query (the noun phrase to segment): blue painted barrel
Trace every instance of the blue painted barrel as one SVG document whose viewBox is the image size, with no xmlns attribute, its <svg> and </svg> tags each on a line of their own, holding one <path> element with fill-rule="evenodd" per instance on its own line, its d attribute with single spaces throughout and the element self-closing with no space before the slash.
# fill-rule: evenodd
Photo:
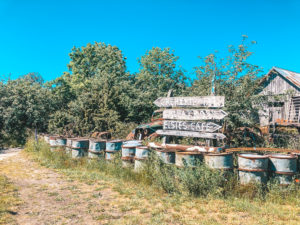
<svg viewBox="0 0 300 225">
<path fill-rule="evenodd" d="M 71 155 L 72 151 L 72 141 L 77 139 L 75 138 L 67 138 L 66 145 L 66 153 Z"/>
<path fill-rule="evenodd" d="M 162 161 L 167 164 L 174 164 L 175 162 L 175 157 L 176 159 L 175 153 L 176 151 L 175 150 L 163 149 L 156 149 L 155 152 Z"/>
<path fill-rule="evenodd" d="M 84 139 L 79 138 L 72 140 L 72 158 L 79 158 L 87 156 L 88 152 L 89 145 L 89 141 L 88 139 Z"/>
<path fill-rule="evenodd" d="M 176 152 L 175 155 L 175 163 L 177 167 L 183 167 L 187 166 L 192 167 L 196 167 L 198 163 L 203 161 L 203 153 L 199 152 L 192 152 L 185 151 L 181 152 Z"/>
<path fill-rule="evenodd" d="M 268 156 L 252 154 L 240 154 L 238 157 L 238 166 L 240 183 L 242 184 L 257 183 L 266 183 L 268 179 L 268 164 L 269 160 Z"/>
<path fill-rule="evenodd" d="M 272 172 L 272 176 L 282 185 L 287 185 L 292 183 L 293 181 L 293 176 L 296 174 L 297 170 L 297 155 L 273 154 L 269 155 L 270 163 L 270 171 Z"/>
<path fill-rule="evenodd" d="M 123 143 L 122 148 L 122 163 L 123 167 L 131 167 L 133 166 L 136 149 L 136 147 L 140 146 L 142 145 L 141 141 L 131 140 L 133 141 L 127 141 Z"/>
<path fill-rule="evenodd" d="M 90 139 L 89 142 L 89 146 L 88 157 L 91 158 L 98 158 L 104 155 L 104 153 L 106 149 L 106 141 L 101 139 Z"/>
<path fill-rule="evenodd" d="M 205 162 L 207 165 L 209 167 L 213 169 L 226 170 L 232 170 L 233 168 L 233 153 L 210 153 L 204 155 Z"/>
<path fill-rule="evenodd" d="M 150 150 L 147 146 L 138 146 L 137 148 L 136 146 L 135 158 L 138 159 L 143 159 L 148 158 Z"/>
<path fill-rule="evenodd" d="M 145 160 L 148 158 L 150 150 L 147 146 L 140 146 L 136 147 L 136 148 L 134 164 L 134 170 L 137 172 L 141 171 L 145 166 Z"/>
<path fill-rule="evenodd" d="M 110 140 L 112 141 L 107 141 L 106 144 L 106 150 L 109 151 L 117 151 L 121 150 L 122 145 L 123 141 L 121 140 Z"/>
<path fill-rule="evenodd" d="M 65 150 L 66 142 L 66 138 L 58 136 L 50 136 L 49 138 L 50 150 L 53 151 L 63 151 Z"/>
</svg>

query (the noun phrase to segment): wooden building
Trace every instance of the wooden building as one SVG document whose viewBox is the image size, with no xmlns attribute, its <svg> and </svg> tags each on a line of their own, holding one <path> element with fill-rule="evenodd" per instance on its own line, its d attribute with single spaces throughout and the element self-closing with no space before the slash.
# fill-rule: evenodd
<svg viewBox="0 0 300 225">
<path fill-rule="evenodd" d="M 282 69 L 274 66 L 262 80 L 261 84 L 263 88 L 259 95 L 267 96 L 268 100 L 268 104 L 265 105 L 264 110 L 259 110 L 260 120 L 260 126 L 268 126 L 274 124 L 300 126 L 300 74 L 290 71 Z"/>
</svg>

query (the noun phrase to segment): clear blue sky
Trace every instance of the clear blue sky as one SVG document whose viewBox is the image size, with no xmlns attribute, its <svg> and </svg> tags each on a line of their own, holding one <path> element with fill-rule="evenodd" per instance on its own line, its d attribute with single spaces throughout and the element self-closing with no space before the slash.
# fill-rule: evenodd
<svg viewBox="0 0 300 225">
<path fill-rule="evenodd" d="M 169 47 L 175 50 L 175 54 L 180 57 L 179 63 L 188 71 L 192 73 L 192 68 L 200 63 L 197 56 L 204 56 L 216 50 L 224 52 L 229 44 L 238 44 L 242 34 L 248 35 L 250 40 L 255 40 L 259 43 L 252 49 L 255 53 L 251 58 L 251 62 L 261 66 L 266 71 L 274 65 L 300 73 L 300 1 L 294 0 L 229 0 L 223 1 L 209 0 L 169 0 L 135 1 L 131 0 L 117 1 L 109 0 L 105 1 L 77 0 L 0 0 L 0 43 L 1 47 L 0 56 L 0 75 L 12 74 L 13 78 L 31 72 L 38 72 L 47 80 L 54 79 L 67 70 L 66 66 L 69 61 L 68 54 L 73 46 L 83 46 L 94 41 L 101 42 L 118 46 L 127 58 L 127 67 L 130 72 L 138 71 L 137 58 L 153 47 Z"/>
</svg>

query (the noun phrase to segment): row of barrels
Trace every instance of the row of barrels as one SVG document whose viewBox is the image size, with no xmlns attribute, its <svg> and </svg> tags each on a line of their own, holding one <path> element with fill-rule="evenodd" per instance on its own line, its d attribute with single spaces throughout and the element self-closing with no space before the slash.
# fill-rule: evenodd
<svg viewBox="0 0 300 225">
<path fill-rule="evenodd" d="M 121 159 L 124 167 L 133 166 L 135 170 L 139 170 L 143 167 L 145 159 L 149 156 L 150 148 L 142 145 L 141 141 L 134 140 L 130 141 L 114 140 L 89 139 L 77 138 L 65 138 L 53 136 L 44 136 L 45 140 L 49 143 L 52 151 L 64 150 L 75 158 L 85 157 L 94 158 L 102 157 L 105 155 L 105 160 L 112 160 L 117 152 L 121 151 L 122 154 Z M 294 175 L 296 175 L 299 166 L 300 168 L 299 155 L 293 154 L 272 154 L 268 155 L 248 154 L 239 154 L 237 157 L 239 179 L 241 184 L 246 184 L 254 182 L 262 183 L 266 183 L 271 176 L 278 180 L 280 184 L 285 185 L 292 183 Z M 197 166 L 197 162 L 204 162 L 211 168 L 226 171 L 233 171 L 234 167 L 233 162 L 233 153 L 229 153 L 225 152 L 221 153 L 206 153 L 194 151 L 182 151 L 160 148 L 151 148 L 165 164 L 174 164 L 178 167 L 184 167 L 186 166 L 193 167 Z"/>
</svg>

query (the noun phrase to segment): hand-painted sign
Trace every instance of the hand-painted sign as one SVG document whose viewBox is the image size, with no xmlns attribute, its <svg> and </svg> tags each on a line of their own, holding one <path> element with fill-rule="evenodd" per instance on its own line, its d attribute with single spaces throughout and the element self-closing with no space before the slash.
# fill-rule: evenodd
<svg viewBox="0 0 300 225">
<path fill-rule="evenodd" d="M 204 109 L 167 109 L 163 111 L 163 117 L 164 119 L 187 120 L 219 120 L 224 118 L 227 114 L 226 112 L 222 110 Z"/>
<path fill-rule="evenodd" d="M 225 96 L 200 96 L 198 97 L 161 97 L 154 101 L 154 104 L 158 106 L 159 107 L 202 107 L 206 108 L 208 107 L 219 108 L 224 107 L 225 100 Z"/>
<path fill-rule="evenodd" d="M 171 136 L 177 136 L 194 137 L 200 138 L 213 139 L 223 139 L 227 137 L 224 134 L 220 133 L 203 133 L 190 131 L 186 131 L 170 130 L 157 130 L 156 133 L 160 135 Z"/>
<path fill-rule="evenodd" d="M 211 122 L 202 122 L 194 121 L 196 122 L 184 121 L 165 120 L 164 119 L 163 125 L 163 129 L 166 130 L 182 130 L 189 131 L 208 132 L 213 132 L 221 128 L 221 126 Z"/>
</svg>

